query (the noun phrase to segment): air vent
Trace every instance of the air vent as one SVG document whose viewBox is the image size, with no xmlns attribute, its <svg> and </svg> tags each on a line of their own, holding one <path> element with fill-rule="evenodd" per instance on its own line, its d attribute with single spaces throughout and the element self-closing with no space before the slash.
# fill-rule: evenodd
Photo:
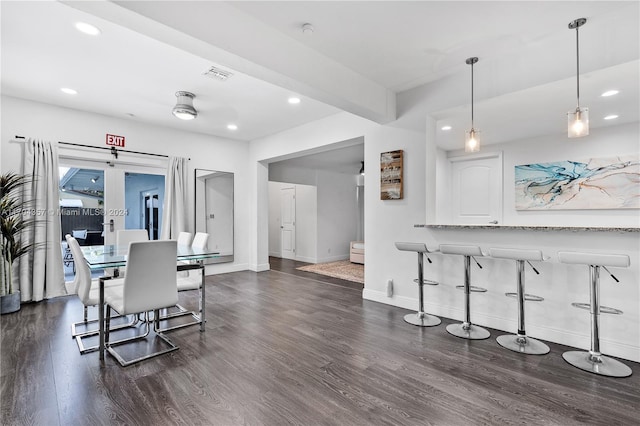
<svg viewBox="0 0 640 426">
<path fill-rule="evenodd" d="M 224 81 L 234 75 L 232 73 L 215 67 L 212 67 L 204 73 L 204 75 L 222 81 Z"/>
</svg>

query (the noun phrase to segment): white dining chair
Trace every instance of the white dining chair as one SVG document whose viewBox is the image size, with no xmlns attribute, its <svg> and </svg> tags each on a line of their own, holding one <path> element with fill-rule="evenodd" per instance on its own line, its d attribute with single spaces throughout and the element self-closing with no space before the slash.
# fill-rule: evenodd
<svg viewBox="0 0 640 426">
<path fill-rule="evenodd" d="M 126 247 L 132 242 L 149 241 L 149 235 L 146 229 L 123 229 L 117 230 L 116 237 L 116 245 L 122 247 Z M 126 271 L 126 267 L 121 267 L 117 268 L 116 267 L 117 273 L 114 270 L 113 276 L 121 278 L 125 275 Z"/>
<path fill-rule="evenodd" d="M 88 320 L 88 306 L 97 306 L 99 303 L 99 286 L 98 279 L 92 279 L 90 270 L 88 265 L 84 259 L 79 243 L 75 238 L 67 234 L 66 240 L 75 262 L 76 266 L 76 270 L 74 284 L 75 291 L 83 305 L 83 321 L 72 323 L 71 328 L 72 337 L 76 339 L 77 344 L 81 354 L 92 352 L 98 349 L 98 345 L 87 347 L 84 345 L 83 338 L 98 335 L 99 329 L 88 329 L 89 324 L 97 323 L 98 319 Z M 122 280 L 106 280 L 105 287 L 122 286 Z M 135 326 L 138 322 L 135 316 L 131 322 L 114 327 L 113 329 L 118 329 Z M 79 326 L 84 326 L 85 331 L 78 331 Z"/>
<path fill-rule="evenodd" d="M 117 231 L 116 236 L 116 244 L 119 246 L 128 246 L 130 242 L 149 241 L 149 236 L 147 230 L 143 229 L 123 229 Z"/>
<path fill-rule="evenodd" d="M 159 310 L 173 306 L 178 302 L 176 279 L 176 270 L 177 242 L 173 240 L 130 242 L 128 251 L 127 272 L 121 287 L 115 287 L 105 288 L 104 296 L 107 307 L 105 334 L 105 348 L 124 367 L 140 361 L 171 352 L 178 349 L 158 328 L 159 320 Z M 109 342 L 111 311 L 115 311 L 121 315 L 144 313 L 146 329 L 144 333 L 115 342 Z M 137 340 L 146 338 L 150 333 L 149 310 L 154 312 L 153 326 L 156 336 L 168 344 L 170 348 L 126 360 L 116 351 L 115 347 Z"/>
<path fill-rule="evenodd" d="M 178 236 L 177 241 L 178 246 L 190 246 L 192 242 L 193 234 L 189 232 L 180 232 Z"/>
<path fill-rule="evenodd" d="M 168 331 L 202 323 L 202 313 L 205 308 L 204 304 L 205 302 L 202 296 L 202 285 L 204 273 L 204 268 L 194 268 L 189 270 L 177 272 L 177 289 L 179 292 L 183 291 L 200 290 L 199 312 L 190 311 L 179 304 L 175 306 L 179 312 L 170 313 L 165 315 L 159 319 L 166 320 L 187 315 L 191 315 L 194 320 L 188 322 L 166 327 L 160 331 Z M 209 235 L 208 233 L 197 232 L 191 245 L 192 248 L 204 250 L 207 246 Z M 182 264 L 187 264 L 196 265 L 197 261 L 187 261 Z"/>
</svg>

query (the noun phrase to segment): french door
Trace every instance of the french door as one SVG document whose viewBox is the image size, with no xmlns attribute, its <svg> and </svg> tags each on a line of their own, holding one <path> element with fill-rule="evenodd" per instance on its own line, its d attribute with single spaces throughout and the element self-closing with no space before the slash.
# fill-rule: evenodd
<svg viewBox="0 0 640 426">
<path fill-rule="evenodd" d="M 101 244 L 115 244 L 117 231 L 121 229 L 146 229 L 150 239 L 159 239 L 162 222 L 162 207 L 164 200 L 164 186 L 165 172 L 164 168 L 128 164 L 124 165 L 120 164 L 109 165 L 103 161 L 80 160 L 60 157 L 60 195 L 63 239 L 67 232 L 83 237 L 86 230 L 87 238 L 78 241 L 86 245 Z"/>
</svg>

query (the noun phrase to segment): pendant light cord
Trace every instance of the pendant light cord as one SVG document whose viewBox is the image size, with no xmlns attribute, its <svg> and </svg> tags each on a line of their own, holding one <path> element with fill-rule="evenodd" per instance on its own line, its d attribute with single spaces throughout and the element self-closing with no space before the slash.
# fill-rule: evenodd
<svg viewBox="0 0 640 426">
<path fill-rule="evenodd" d="M 579 68 L 579 28 L 580 27 L 576 26 L 576 62 L 577 76 L 576 80 L 577 84 L 577 107 L 579 110 L 579 102 L 580 92 L 579 77 L 580 73 Z"/>
<path fill-rule="evenodd" d="M 471 66 L 471 113 L 472 131 L 474 128 L 474 80 L 473 69 L 474 65 L 472 61 Z"/>
</svg>

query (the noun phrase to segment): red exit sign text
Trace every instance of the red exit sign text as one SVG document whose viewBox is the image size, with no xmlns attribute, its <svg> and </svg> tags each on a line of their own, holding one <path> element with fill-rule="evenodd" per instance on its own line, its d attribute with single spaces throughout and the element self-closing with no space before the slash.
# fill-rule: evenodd
<svg viewBox="0 0 640 426">
<path fill-rule="evenodd" d="M 110 146 L 121 147 L 125 147 L 125 137 L 123 136 L 114 135 L 110 134 L 106 134 L 106 145 Z"/>
</svg>

